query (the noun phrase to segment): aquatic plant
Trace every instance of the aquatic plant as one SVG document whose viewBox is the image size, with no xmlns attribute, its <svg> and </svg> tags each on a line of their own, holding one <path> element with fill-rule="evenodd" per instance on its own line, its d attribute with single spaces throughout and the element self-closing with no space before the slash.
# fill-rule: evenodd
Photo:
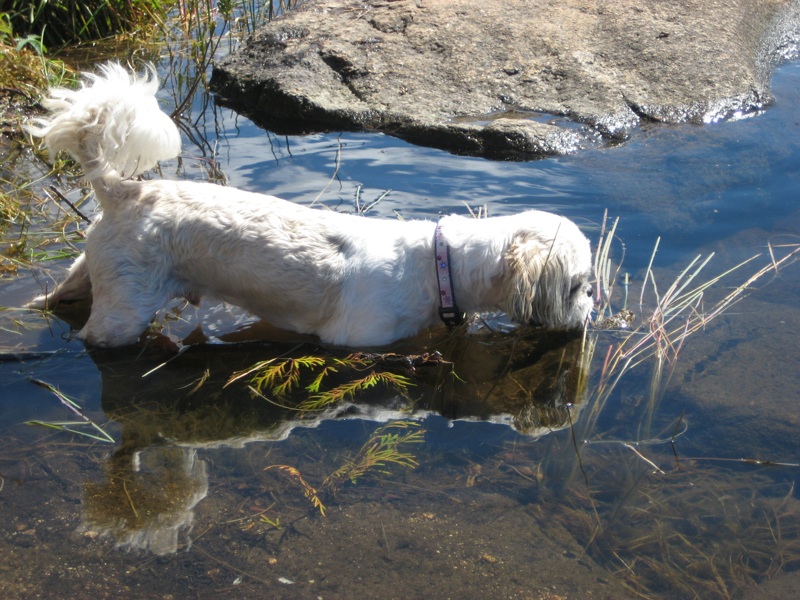
<svg viewBox="0 0 800 600">
<path fill-rule="evenodd" d="M 287 475 L 292 480 L 298 484 L 303 491 L 305 498 L 309 500 L 314 508 L 319 510 L 321 515 L 325 517 L 326 508 L 320 498 L 319 493 L 315 488 L 308 484 L 298 469 L 288 465 L 272 465 L 265 468 L 263 471 L 276 470 Z"/>
<path fill-rule="evenodd" d="M 714 252 L 705 257 L 698 255 L 684 268 L 664 291 L 660 293 L 653 267 L 660 240 L 656 241 L 641 287 L 639 298 L 639 318 L 636 326 L 631 326 L 631 312 L 628 308 L 628 283 L 625 284 L 623 307 L 617 315 L 623 314 L 623 318 L 616 321 L 611 306 L 620 266 L 613 267 L 610 250 L 618 221 L 607 229 L 605 217 L 595 259 L 599 306 L 595 326 L 604 330 L 610 321 L 617 341 L 609 344 L 600 369 L 599 379 L 592 392 L 594 399 L 591 418 L 584 420 L 583 429 L 591 430 L 604 405 L 620 381 L 631 369 L 651 361 L 650 414 L 654 411 L 655 404 L 662 393 L 665 376 L 667 380 L 685 342 L 746 297 L 754 288 L 754 284 L 796 261 L 800 255 L 800 243 L 777 246 L 767 243 L 768 260 L 740 283 L 732 285 L 728 293 L 708 302 L 710 292 L 719 290 L 721 281 L 728 281 L 732 275 L 765 255 L 761 252 L 720 273 L 703 280 L 701 276 L 714 257 Z M 592 362 L 597 343 L 597 332 L 590 335 L 585 332 L 587 359 Z M 649 289 L 654 298 L 653 309 L 645 314 L 643 308 L 645 295 Z M 781 250 L 786 253 L 778 257 L 777 252 Z"/>
<path fill-rule="evenodd" d="M 658 467 L 638 450 L 652 444 L 671 443 L 687 429 L 681 417 L 675 425 L 671 438 L 663 439 L 663 434 L 655 436 L 651 433 L 652 421 L 684 344 L 694 334 L 701 331 L 754 290 L 754 285 L 768 275 L 774 275 L 800 258 L 800 244 L 767 245 L 768 260 L 740 283 L 729 286 L 727 293 L 720 292 L 721 282 L 763 257 L 765 253 L 759 253 L 722 272 L 703 279 L 703 275 L 714 256 L 714 252 L 705 257 L 698 255 L 679 273 L 665 291 L 659 292 L 653 267 L 660 240 L 657 240 L 641 285 L 638 320 L 628 306 L 629 281 L 626 274 L 623 297 L 623 308 L 615 314 L 612 308 L 615 287 L 621 263 L 613 267 L 610 250 L 617 224 L 617 220 L 609 228 L 605 216 L 595 259 L 595 271 L 597 278 L 598 310 L 593 329 L 584 330 L 583 361 L 586 367 L 582 372 L 587 381 L 587 409 L 579 422 L 573 424 L 573 438 L 578 462 L 584 478 L 588 481 L 582 462 L 586 447 L 592 447 L 598 421 L 607 403 L 627 374 L 637 367 L 644 366 L 650 368 L 650 381 L 636 440 L 603 440 L 601 444 L 618 444 L 628 449 L 641 460 L 658 471 Z M 596 355 L 601 336 L 611 333 L 614 337 L 605 346 L 601 362 Z M 645 293 L 649 289 L 654 297 L 653 308 L 647 312 L 643 310 Z"/>
<path fill-rule="evenodd" d="M 0 275 L 14 273 L 20 268 L 55 260 L 75 257 L 81 252 L 77 245 L 84 240 L 87 223 L 79 207 L 88 200 L 89 195 L 87 190 L 77 190 L 81 195 L 79 199 L 69 200 L 56 189 L 43 187 L 46 179 L 31 179 L 25 171 L 16 170 L 17 162 L 26 160 L 22 150 L 9 152 L 0 163 L 0 233 L 3 237 L 0 247 Z M 61 165 L 54 167 L 66 170 L 71 167 Z"/>
<path fill-rule="evenodd" d="M 32 383 L 49 391 L 72 413 L 80 417 L 81 421 L 65 421 L 59 422 L 35 420 L 27 421 L 27 425 L 41 426 L 71 433 L 89 438 L 98 441 L 111 443 L 115 443 L 115 439 L 100 426 L 87 416 L 77 402 L 67 396 L 56 387 L 46 382 L 35 379 L 30 379 Z M 87 432 L 77 428 L 87 426 L 92 428 L 96 433 Z"/>
<path fill-rule="evenodd" d="M 204 93 L 201 98 L 202 106 L 196 118 L 191 115 L 198 91 L 207 92 L 211 67 L 215 59 L 222 53 L 230 52 L 242 37 L 250 34 L 257 28 L 293 6 L 292 0 L 225 0 L 215 3 L 208 0 L 177 0 L 173 2 L 176 8 L 166 18 L 159 22 L 160 37 L 169 42 L 164 44 L 171 67 L 164 85 L 172 94 L 175 106 L 172 116 L 190 139 L 202 147 L 205 143 L 202 135 L 196 135 L 193 131 L 198 125 L 211 101 L 210 94 Z M 214 149 L 206 148 L 213 155 Z"/>
<path fill-rule="evenodd" d="M 402 449 L 409 444 L 418 444 L 424 441 L 425 430 L 416 421 L 393 421 L 375 429 L 356 454 L 323 480 L 320 486 L 316 488 L 309 484 L 297 468 L 287 465 L 273 465 L 266 467 L 264 471 L 276 470 L 284 474 L 302 490 L 304 496 L 323 517 L 326 513 L 326 508 L 321 498 L 326 495 L 335 497 L 345 482 L 355 484 L 365 476 L 378 474 L 389 475 L 391 466 L 413 469 L 419 464 L 414 454 Z"/>
<path fill-rule="evenodd" d="M 800 244 L 766 245 L 766 250 L 716 274 L 708 275 L 715 254 L 695 256 L 663 289 L 657 282 L 655 263 L 660 240 L 656 242 L 638 294 L 638 307 L 631 305 L 628 277 L 620 284 L 621 263 L 612 262 L 611 249 L 617 225 L 604 220 L 595 260 L 599 309 L 595 325 L 584 332 L 584 357 L 587 385 L 586 410 L 572 426 L 575 472 L 585 485 L 573 485 L 550 514 L 570 530 L 596 560 L 610 569 L 632 593 L 646 598 L 655 590 L 671 590 L 680 597 L 731 598 L 760 580 L 800 565 L 800 548 L 795 542 L 800 522 L 800 509 L 791 484 L 779 484 L 757 472 L 734 473 L 709 468 L 695 460 L 678 460 L 676 444 L 689 428 L 683 415 L 653 434 L 654 418 L 679 356 L 688 340 L 749 295 L 766 277 L 773 276 L 800 258 Z M 649 384 L 635 393 L 641 398 L 636 439 L 613 439 L 598 430 L 601 415 L 611 399 L 618 400 L 626 377 L 640 368 L 650 369 Z M 631 452 L 632 461 L 620 461 L 615 452 Z M 757 460 L 740 460 L 741 464 L 775 464 Z M 736 502 L 736 493 L 748 495 Z M 648 311 L 646 298 L 653 298 Z M 615 313 L 612 304 L 623 307 Z M 796 463 L 779 463 L 793 468 Z M 658 449 L 669 448 L 665 456 Z"/>
<path fill-rule="evenodd" d="M 762 471 L 738 471 L 714 468 L 692 461 L 685 461 L 655 473 L 648 465 L 622 467 L 612 446 L 604 445 L 604 450 L 585 457 L 585 467 L 593 472 L 591 489 L 576 485 L 549 515 L 571 532 L 593 558 L 608 569 L 634 595 L 647 598 L 660 591 L 669 591 L 670 597 L 722 599 L 740 597 L 743 591 L 781 573 L 797 569 L 800 564 L 800 505 L 791 482 L 777 482 Z M 667 454 L 659 462 L 670 460 Z"/>
<path fill-rule="evenodd" d="M 335 493 L 346 480 L 354 484 L 362 477 L 374 471 L 379 473 L 388 474 L 388 467 L 392 465 L 409 468 L 415 468 L 419 464 L 414 454 L 400 450 L 400 447 L 409 444 L 418 444 L 424 441 L 424 430 L 420 428 L 420 424 L 414 421 L 394 421 L 375 430 L 356 455 L 324 480 L 323 486 Z"/>
<path fill-rule="evenodd" d="M 247 377 L 250 391 L 282 407 L 301 412 L 321 411 L 341 403 L 352 400 L 359 394 L 380 385 L 404 394 L 413 383 L 408 377 L 385 370 L 375 370 L 380 358 L 356 352 L 345 357 L 307 355 L 295 358 L 289 357 L 278 357 L 258 362 L 248 369 L 234 373 L 229 379 L 226 385 Z M 327 386 L 331 376 L 343 370 L 356 375 L 341 382 Z M 290 398 L 291 393 L 300 391 L 295 399 Z"/>
<path fill-rule="evenodd" d="M 358 214 L 365 214 L 373 208 L 390 194 L 392 190 L 386 190 L 376 197 L 373 201 L 364 203 L 364 202 L 361 196 L 362 186 L 360 183 L 356 188 L 354 201 L 355 205 L 355 212 Z"/>
<path fill-rule="evenodd" d="M 390 362 L 396 355 L 354 353 L 343 358 L 319 355 L 307 355 L 296 357 L 278 357 L 258 362 L 246 369 L 233 373 L 226 383 L 226 387 L 237 381 L 246 381 L 251 393 L 285 409 L 297 411 L 301 414 L 321 411 L 352 400 L 366 391 L 379 385 L 405 395 L 412 381 L 406 376 L 377 368 L 384 362 Z M 390 466 L 413 468 L 418 465 L 415 455 L 400 448 L 410 444 L 422 443 L 425 433 L 414 421 L 394 421 L 377 428 L 356 454 L 323 480 L 317 488 L 311 485 L 297 468 L 290 465 L 271 465 L 264 470 L 278 470 L 300 487 L 305 498 L 324 516 L 326 509 L 322 499 L 325 495 L 335 496 L 345 482 L 355 483 L 369 474 L 387 474 Z M 427 362 L 427 355 L 409 359 L 401 364 L 413 364 L 415 360 Z"/>
</svg>

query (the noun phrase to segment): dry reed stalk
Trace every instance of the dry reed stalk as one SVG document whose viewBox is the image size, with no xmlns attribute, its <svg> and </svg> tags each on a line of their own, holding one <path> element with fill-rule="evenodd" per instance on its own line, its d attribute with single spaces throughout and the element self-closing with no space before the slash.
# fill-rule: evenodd
<svg viewBox="0 0 800 600">
<path fill-rule="evenodd" d="M 618 342 L 609 344 L 595 386 L 589 393 L 588 408 L 580 425 L 584 440 L 593 429 L 606 403 L 626 373 L 644 363 L 652 361 L 652 366 L 647 413 L 652 416 L 682 348 L 690 336 L 704 328 L 711 322 L 746 297 L 754 284 L 768 274 L 775 274 L 796 260 L 800 250 L 800 244 L 785 244 L 779 247 L 789 250 L 785 256 L 777 258 L 774 245 L 768 244 L 769 262 L 754 273 L 708 308 L 704 306 L 708 292 L 717 287 L 722 280 L 759 258 L 764 253 L 759 253 L 708 279 L 699 283 L 701 275 L 707 268 L 715 254 L 696 256 L 678 275 L 662 294 L 659 290 L 654 270 L 655 259 L 660 243 L 660 237 L 656 242 L 645 273 L 640 294 L 640 306 L 644 305 L 645 288 L 651 287 L 656 306 L 649 316 L 641 318 L 637 327 L 613 333 L 622 338 Z M 607 227 L 607 213 L 604 218 L 595 257 L 599 306 L 595 323 L 599 323 L 612 314 L 611 304 L 615 282 L 622 266 L 612 268 L 611 247 L 619 219 Z M 582 364 L 591 365 L 599 336 L 590 334 L 585 329 L 582 350 L 585 354 Z M 649 432 L 649 423 L 644 423 L 643 430 Z"/>
</svg>

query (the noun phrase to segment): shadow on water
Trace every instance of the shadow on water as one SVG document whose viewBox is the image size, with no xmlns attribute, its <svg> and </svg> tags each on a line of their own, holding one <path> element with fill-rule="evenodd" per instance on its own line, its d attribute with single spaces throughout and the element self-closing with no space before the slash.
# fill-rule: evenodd
<svg viewBox="0 0 800 600">
<path fill-rule="evenodd" d="M 653 360 L 632 368 L 606 393 L 610 358 L 631 332 L 591 330 L 586 338 L 524 330 L 492 333 L 478 322 L 469 333 L 432 331 L 394 347 L 354 354 L 274 329 L 231 307 L 210 301 L 201 309 L 174 305 L 162 312 L 145 346 L 89 353 L 69 332 L 86 318 L 85 306 L 54 317 L 10 308 L 0 314 L 0 509 L 5 518 L 0 531 L 0 591 L 6 597 L 139 597 L 144 594 L 179 597 L 517 597 L 794 598 L 800 564 L 800 499 L 796 488 L 800 455 L 797 293 L 800 281 L 795 265 L 766 278 L 731 310 L 693 335 L 656 378 Z M 622 215 L 615 252 L 638 287 L 628 304 L 636 305 L 654 241 L 664 236 L 656 262 L 657 281 L 671 282 L 696 254 L 716 253 L 714 268 L 719 273 L 760 251 L 764 262 L 783 244 L 797 244 L 800 220 L 796 205 L 800 64 L 781 67 L 772 85 L 777 104 L 756 117 L 702 128 L 692 125 L 643 130 L 622 146 L 534 163 L 502 163 L 456 156 L 370 133 L 279 137 L 217 106 L 201 93 L 183 110 L 185 155 L 163 166 L 163 176 L 212 180 L 350 211 L 357 193 L 368 201 L 392 190 L 366 217 L 425 217 L 486 205 L 493 216 L 532 207 L 558 211 L 580 222 L 596 243 L 604 209 Z M 21 266 L 1 283 L 0 305 L 19 306 L 47 284 L 38 271 Z M 109 445 L 86 437 L 87 424 L 34 378 L 48 383 L 116 441 Z M 191 79 L 169 79 L 162 98 L 165 108 L 183 104 Z M 700 313 L 726 292 L 727 280 L 704 296 Z M 177 52 L 161 71 L 183 71 L 185 57 Z M 81 434 L 24 424 L 65 422 Z M 82 226 L 71 226 L 68 242 L 80 249 Z M 36 179 L 42 169 L 35 161 L 24 170 Z M 44 223 L 60 223 L 53 208 Z"/>
</svg>

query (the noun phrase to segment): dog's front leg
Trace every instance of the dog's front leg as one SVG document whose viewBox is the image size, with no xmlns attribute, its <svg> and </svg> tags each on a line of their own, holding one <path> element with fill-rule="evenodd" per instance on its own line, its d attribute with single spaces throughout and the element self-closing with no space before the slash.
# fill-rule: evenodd
<svg viewBox="0 0 800 600">
<path fill-rule="evenodd" d="M 67 277 L 50 292 L 37 297 L 25 306 L 29 308 L 44 310 L 54 306 L 63 301 L 75 301 L 90 298 L 92 294 L 92 285 L 86 260 L 86 256 L 83 252 L 74 262 L 68 272 Z"/>
</svg>

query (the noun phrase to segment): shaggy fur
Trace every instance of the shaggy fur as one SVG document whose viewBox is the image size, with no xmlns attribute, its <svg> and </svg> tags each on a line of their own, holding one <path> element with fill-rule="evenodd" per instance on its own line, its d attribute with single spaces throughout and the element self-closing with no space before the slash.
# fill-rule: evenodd
<svg viewBox="0 0 800 600">
<path fill-rule="evenodd" d="M 46 102 L 52 116 L 35 121 L 28 130 L 44 139 L 51 152 L 65 150 L 81 163 L 102 207 L 102 217 L 88 232 L 84 254 L 75 261 L 66 279 L 51 292 L 34 300 L 30 306 L 39 307 L 92 296 L 91 315 L 79 336 L 92 345 L 117 346 L 135 343 L 160 307 L 176 296 L 196 302 L 205 294 L 244 308 L 282 328 L 318 335 L 323 342 L 351 346 L 383 345 L 441 323 L 438 316 L 439 298 L 434 258 L 434 222 L 381 220 L 308 208 L 270 196 L 251 193 L 214 184 L 183 181 L 142 181 L 131 178 L 180 153 L 180 136 L 173 122 L 158 109 L 155 96 L 159 84 L 151 67 L 149 75 L 136 76 L 116 64 L 108 64 L 76 91 L 55 88 Z M 592 310 L 591 257 L 588 240 L 570 220 L 550 213 L 530 211 L 514 216 L 481 219 L 447 216 L 440 221 L 450 249 L 452 276 L 459 308 L 468 313 L 502 310 L 517 322 L 556 327 L 581 327 Z"/>
</svg>

